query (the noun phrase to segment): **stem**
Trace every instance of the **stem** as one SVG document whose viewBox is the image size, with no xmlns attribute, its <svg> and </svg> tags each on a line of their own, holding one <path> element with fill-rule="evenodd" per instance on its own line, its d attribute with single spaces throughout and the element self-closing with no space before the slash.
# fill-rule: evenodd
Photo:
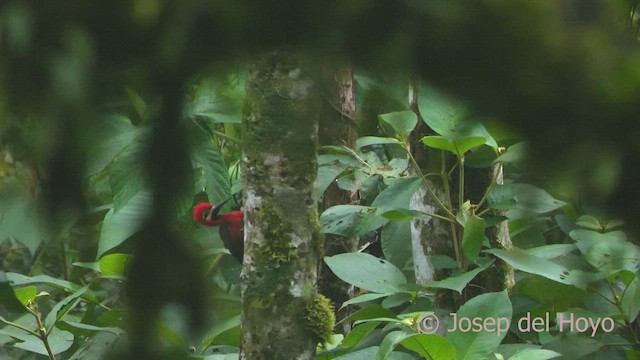
<svg viewBox="0 0 640 360">
<path fill-rule="evenodd" d="M 50 360 L 55 360 L 55 357 L 51 348 L 48 342 L 48 334 L 41 317 L 41 315 L 38 309 L 37 303 L 33 302 L 30 302 L 28 309 L 31 314 L 35 317 L 37 323 L 39 334 L 35 335 L 42 341 L 47 352 Z"/>
<path fill-rule="evenodd" d="M 497 179 L 502 168 L 502 164 L 501 163 L 496 167 L 496 171 L 494 173 L 491 183 L 490 183 L 478 204 L 477 203 L 476 208 L 480 208 L 482 205 L 487 199 L 489 194 L 497 182 Z"/>
<path fill-rule="evenodd" d="M 7 320 L 0 316 L 0 322 L 2 322 L 10 326 L 12 326 L 22 330 L 34 336 L 39 337 L 39 334 L 17 323 L 12 322 Z"/>
<path fill-rule="evenodd" d="M 212 129 L 211 132 L 215 135 L 222 138 L 230 141 L 236 144 L 239 144 L 240 142 L 241 141 L 237 139 L 225 134 L 225 133 L 215 130 Z"/>
<path fill-rule="evenodd" d="M 459 171 L 459 186 L 458 193 L 459 199 L 459 204 L 458 208 L 461 209 L 463 205 L 464 201 L 464 174 L 465 176 L 464 169 L 464 156 L 461 156 L 458 161 L 460 170 Z"/>
<path fill-rule="evenodd" d="M 449 183 L 449 179 L 445 170 L 446 166 L 446 163 L 444 155 L 444 151 L 441 151 L 442 171 L 442 179 L 444 189 L 448 203 L 450 208 L 453 209 L 450 188 Z M 451 229 L 455 254 L 458 264 L 462 269 L 462 259 L 461 259 L 459 246 L 457 233 L 455 221 L 451 221 Z M 455 219 L 455 215 L 454 217 L 452 213 L 452 219 Z"/>
<path fill-rule="evenodd" d="M 449 220 L 454 220 L 455 216 L 450 209 L 450 208 L 445 205 L 439 198 L 431 187 L 427 180 L 425 175 L 423 175 L 417 162 L 413 156 L 408 149 L 404 147 L 414 168 L 423 181 L 424 185 L 437 203 L 449 216 Z"/>
</svg>

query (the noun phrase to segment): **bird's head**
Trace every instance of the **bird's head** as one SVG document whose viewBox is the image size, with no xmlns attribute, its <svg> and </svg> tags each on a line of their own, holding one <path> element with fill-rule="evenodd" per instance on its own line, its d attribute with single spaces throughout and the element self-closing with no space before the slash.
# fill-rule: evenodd
<svg viewBox="0 0 640 360">
<path fill-rule="evenodd" d="M 219 215 L 220 210 L 229 199 L 227 199 L 215 205 L 210 203 L 200 203 L 195 206 L 193 211 L 194 219 L 199 222 L 205 225 L 215 226 L 218 225 Z"/>
</svg>

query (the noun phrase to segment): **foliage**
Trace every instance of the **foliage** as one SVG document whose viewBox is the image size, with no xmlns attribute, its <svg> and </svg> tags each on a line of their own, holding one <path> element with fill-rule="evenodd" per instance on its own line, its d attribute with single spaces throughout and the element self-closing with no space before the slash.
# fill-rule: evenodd
<svg viewBox="0 0 640 360">
<path fill-rule="evenodd" d="M 358 138 L 356 148 L 326 146 L 318 157 L 319 170 L 316 188 L 321 195 L 334 180 L 340 188 L 361 193 L 361 205 L 345 204 L 327 209 L 320 217 L 324 232 L 346 237 L 361 236 L 363 248 L 367 241 L 381 244 L 382 257 L 362 252 L 335 255 L 324 260 L 339 278 L 359 289 L 358 295 L 337 307 L 353 307 L 354 313 L 338 323 L 354 322 L 354 327 L 348 335 L 322 333 L 318 359 L 404 359 L 553 358 L 561 355 L 619 358 L 638 356 L 637 318 L 640 311 L 640 248 L 623 232 L 623 223 L 582 207 L 576 194 L 558 192 L 553 183 L 527 183 L 517 170 L 526 165 L 526 144 L 522 139 L 475 117 L 471 110 L 427 87 L 420 101 L 424 124 L 435 133 L 421 139 L 421 144 L 441 153 L 445 160 L 440 173 L 409 175 L 408 168 L 417 164 L 410 152 L 409 136 L 420 122 L 415 112 L 400 108 L 378 115 L 380 134 Z M 126 91 L 127 109 L 100 119 L 107 130 L 84 176 L 90 207 L 85 213 L 72 214 L 55 226 L 47 226 L 38 205 L 37 166 L 28 157 L 15 159 L 5 150 L 0 185 L 2 220 L 0 224 L 3 269 L 11 270 L 0 274 L 0 300 L 2 304 L 0 341 L 6 354 L 28 358 L 30 353 L 70 359 L 106 356 L 126 345 L 129 340 L 123 285 L 127 282 L 131 246 L 150 213 L 153 195 L 140 165 L 148 142 L 149 125 L 145 121 L 153 103 L 130 88 Z M 226 255 L 216 231 L 194 225 L 188 210 L 194 202 L 209 200 L 217 203 L 239 189 L 240 138 L 237 124 L 241 108 L 243 73 L 234 74 L 219 82 L 208 78 L 193 82 L 186 95 L 182 124 L 189 129 L 194 183 L 190 193 L 173 211 L 176 227 L 186 234 L 208 268 L 210 301 L 216 308 L 205 321 L 209 331 L 196 340 L 178 325 L 184 320 L 179 309 L 166 308 L 158 322 L 158 347 L 202 359 L 235 358 L 240 341 L 239 264 Z M 449 276 L 422 286 L 415 285 L 408 221 L 417 217 L 433 217 L 452 224 L 461 232 L 451 240 L 459 251 L 453 257 L 440 253 L 433 263 Z M 476 276 L 499 265 L 498 258 L 518 270 L 516 284 L 511 291 L 486 293 L 467 299 L 456 308 L 438 308 L 420 295 L 440 288 L 460 295 L 477 285 Z M 453 194 L 432 214 L 410 208 L 410 198 L 434 175 L 449 184 L 455 171 L 459 175 L 458 194 Z M 488 185 L 479 199 L 472 200 L 468 193 L 468 169 L 505 168 L 505 185 Z M 504 220 L 508 223 L 514 249 L 494 249 L 485 237 L 485 230 Z M 559 318 L 600 320 L 600 327 L 573 331 L 561 328 Z M 544 319 L 549 328 L 542 331 L 523 330 L 524 320 Z M 483 331 L 465 330 L 463 318 L 482 318 Z M 439 330 L 431 334 L 434 316 L 439 322 Z M 505 219 L 491 215 L 494 210 L 504 211 Z M 611 319 L 615 327 L 609 331 L 603 319 Z M 308 314 L 318 321 L 317 313 Z"/>
</svg>

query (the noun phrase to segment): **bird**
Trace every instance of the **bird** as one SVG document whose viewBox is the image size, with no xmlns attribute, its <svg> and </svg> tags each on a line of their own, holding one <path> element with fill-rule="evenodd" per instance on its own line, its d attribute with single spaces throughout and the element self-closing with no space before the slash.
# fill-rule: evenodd
<svg viewBox="0 0 640 360">
<path fill-rule="evenodd" d="M 223 214 L 219 214 L 220 210 L 229 199 L 216 204 L 208 203 L 200 203 L 195 206 L 193 212 L 194 219 L 201 224 L 209 226 L 219 226 L 219 232 L 224 246 L 231 254 L 235 258 L 241 263 L 243 262 L 244 246 L 244 211 L 233 211 Z"/>
</svg>

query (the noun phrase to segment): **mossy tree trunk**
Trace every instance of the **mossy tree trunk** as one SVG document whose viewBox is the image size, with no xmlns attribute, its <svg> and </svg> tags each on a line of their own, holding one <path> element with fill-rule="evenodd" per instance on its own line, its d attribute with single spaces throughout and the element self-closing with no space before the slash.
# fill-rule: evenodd
<svg viewBox="0 0 640 360">
<path fill-rule="evenodd" d="M 353 149 L 358 136 L 358 126 L 356 119 L 355 81 L 352 67 L 343 63 L 337 66 L 332 66 L 325 70 L 323 78 L 323 87 L 324 97 L 322 115 L 320 122 L 319 138 L 322 145 L 346 146 Z M 353 288 L 348 284 L 338 279 L 328 267 L 322 262 L 320 266 L 319 290 L 325 295 L 338 307 L 352 296 Z M 357 194 L 339 188 L 335 180 L 327 188 L 322 199 L 322 209 L 325 210 L 335 205 L 360 203 Z M 325 255 L 330 256 L 342 253 L 357 251 L 358 237 L 347 238 L 337 235 L 325 234 Z M 349 307 L 343 309 L 336 314 L 338 318 L 345 318 L 349 313 Z M 343 333 L 347 333 L 350 329 L 350 323 L 344 322 L 343 327 Z"/>
<path fill-rule="evenodd" d="M 325 340 L 332 330 L 333 311 L 316 291 L 317 269 L 323 247 L 323 240 L 320 230 L 314 186 L 317 170 L 316 153 L 319 97 L 316 83 L 299 57 L 287 48 L 269 53 L 252 67 L 248 76 L 243 121 L 244 151 L 242 160 L 243 182 L 245 197 L 245 252 L 242 276 L 242 359 L 313 359 L 317 342 Z"/>
</svg>

